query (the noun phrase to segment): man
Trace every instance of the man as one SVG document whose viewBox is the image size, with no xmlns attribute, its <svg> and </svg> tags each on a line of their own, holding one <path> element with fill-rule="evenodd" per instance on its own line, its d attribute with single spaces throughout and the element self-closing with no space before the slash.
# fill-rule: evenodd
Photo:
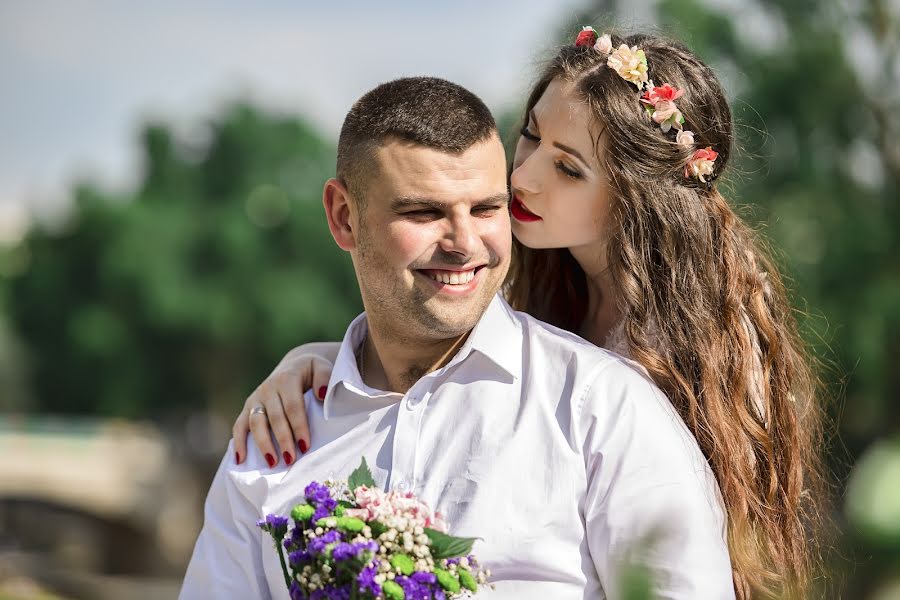
<svg viewBox="0 0 900 600">
<path fill-rule="evenodd" d="M 276 552 L 254 522 L 269 513 L 288 514 L 309 481 L 345 477 L 365 457 L 379 486 L 413 491 L 445 515 L 455 535 L 481 537 L 474 551 L 492 571 L 498 598 L 616 598 L 620 593 L 616 574 L 621 562 L 651 536 L 656 542 L 640 557 L 651 566 L 662 598 L 733 598 L 723 514 L 715 499 L 716 485 L 699 449 L 667 401 L 643 375 L 612 354 L 509 308 L 498 295 L 510 262 L 511 240 L 504 152 L 491 114 L 478 98 L 455 84 L 432 78 L 406 78 L 381 85 L 362 97 L 347 115 L 339 140 L 337 178 L 326 182 L 322 201 L 335 243 L 351 254 L 366 311 L 349 326 L 336 361 L 323 405 L 306 396 L 312 434 L 311 447 L 294 469 L 270 471 L 254 447 L 241 465 L 234 465 L 230 447 L 209 492 L 204 523 L 182 590 L 181 598 L 287 598 Z"/>
</svg>

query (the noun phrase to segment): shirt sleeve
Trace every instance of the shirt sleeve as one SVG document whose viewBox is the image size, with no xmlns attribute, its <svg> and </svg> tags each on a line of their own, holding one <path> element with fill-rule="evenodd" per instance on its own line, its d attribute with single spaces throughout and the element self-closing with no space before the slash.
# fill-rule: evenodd
<svg viewBox="0 0 900 600">
<path fill-rule="evenodd" d="M 657 597 L 668 600 L 734 599 L 730 560 L 726 541 L 724 509 L 715 479 L 696 441 L 664 395 L 644 374 L 618 359 L 600 366 L 578 409 L 576 425 L 582 438 L 587 477 L 584 517 L 590 554 L 607 597 L 611 600 L 623 598 L 623 569 L 645 568 Z"/>
<path fill-rule="evenodd" d="M 204 524 L 197 540 L 179 595 L 179 600 L 254 598 L 267 599 L 271 597 L 262 563 L 261 532 L 256 525 L 260 512 L 238 489 L 231 474 L 234 452 L 232 442 L 227 450 L 215 476 L 205 503 L 204 512 Z"/>
</svg>

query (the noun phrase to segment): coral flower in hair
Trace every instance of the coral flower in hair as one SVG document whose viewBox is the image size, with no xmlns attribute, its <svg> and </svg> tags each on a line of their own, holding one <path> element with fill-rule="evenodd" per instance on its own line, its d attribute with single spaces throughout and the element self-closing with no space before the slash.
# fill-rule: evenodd
<svg viewBox="0 0 900 600">
<path fill-rule="evenodd" d="M 644 51 L 635 47 L 630 47 L 625 44 L 621 44 L 615 51 L 611 53 L 607 60 L 607 65 L 613 69 L 624 79 L 634 84 L 640 88 L 648 81 L 648 67 L 646 57 Z"/>
<path fill-rule="evenodd" d="M 714 167 L 714 161 L 718 158 L 718 153 L 708 146 L 707 148 L 697 150 L 693 155 L 691 160 L 685 168 L 685 176 L 688 177 L 692 176 L 698 178 L 701 182 L 706 183 L 705 177 L 709 176 L 713 173 Z"/>
<path fill-rule="evenodd" d="M 585 26 L 582 31 L 578 35 L 575 44 L 576 47 L 587 46 L 594 46 L 598 36 L 597 32 L 591 26 Z"/>
<path fill-rule="evenodd" d="M 651 82 L 648 90 L 642 96 L 641 101 L 646 104 L 654 106 L 661 101 L 666 101 L 673 102 L 683 95 L 683 91 L 666 83 L 661 86 L 656 86 Z"/>
</svg>

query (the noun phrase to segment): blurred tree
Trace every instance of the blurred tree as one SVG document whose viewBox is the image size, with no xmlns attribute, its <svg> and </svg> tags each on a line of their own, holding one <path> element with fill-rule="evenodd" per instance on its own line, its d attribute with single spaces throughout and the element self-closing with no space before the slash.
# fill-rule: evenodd
<svg viewBox="0 0 900 600">
<path fill-rule="evenodd" d="M 349 258 L 336 247 L 328 231 L 320 203 L 321 183 L 333 172 L 334 150 L 300 120 L 263 114 L 246 105 L 235 105 L 193 136 L 209 141 L 178 140 L 164 124 L 149 125 L 143 132 L 144 174 L 134 194 L 107 194 L 88 184 L 77 187 L 72 221 L 64 232 L 33 231 L 24 242 L 31 256 L 31 267 L 9 281 L 8 308 L 19 337 L 27 343 L 32 363 L 31 379 L 40 411 L 157 417 L 205 408 L 232 418 L 242 401 L 288 349 L 308 339 L 340 339 L 349 320 L 362 309 Z"/>
</svg>

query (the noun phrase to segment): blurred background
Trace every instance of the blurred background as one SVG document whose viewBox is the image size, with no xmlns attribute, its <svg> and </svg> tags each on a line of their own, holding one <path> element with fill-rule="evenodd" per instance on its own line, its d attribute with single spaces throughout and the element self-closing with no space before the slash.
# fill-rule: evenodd
<svg viewBox="0 0 900 600">
<path fill-rule="evenodd" d="M 321 3 L 279 0 L 258 4 L 234 1 L 153 2 L 6 0 L 0 9 L 0 598 L 174 598 L 202 519 L 202 501 L 244 400 L 290 348 L 306 341 L 337 339 L 362 307 L 349 260 L 331 241 L 320 206 L 321 184 L 332 174 L 337 131 L 353 100 L 376 84 L 403 75 L 430 74 L 449 78 L 474 90 L 493 108 L 510 142 L 538 63 L 582 24 L 652 29 L 681 39 L 713 65 L 727 86 L 738 125 L 740 153 L 725 193 L 771 242 L 789 279 L 807 338 L 822 363 L 832 426 L 826 453 L 832 478 L 828 598 L 900 599 L 900 50 L 900 3 L 896 0 L 576 0 L 458 1 L 439 5 L 409 1 Z"/>
</svg>

